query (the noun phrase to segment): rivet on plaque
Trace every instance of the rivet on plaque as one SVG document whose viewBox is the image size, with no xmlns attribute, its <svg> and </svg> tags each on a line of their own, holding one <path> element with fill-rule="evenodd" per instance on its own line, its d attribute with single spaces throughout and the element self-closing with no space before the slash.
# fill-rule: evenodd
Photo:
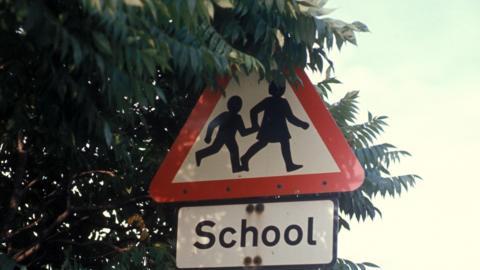
<svg viewBox="0 0 480 270">
<path fill-rule="evenodd" d="M 261 213 L 263 212 L 265 208 L 264 204 L 260 203 L 255 206 L 255 211 L 260 214 Z"/>
<path fill-rule="evenodd" d="M 252 258 L 248 256 L 246 257 L 245 257 L 243 262 L 245 266 L 246 265 L 247 266 L 251 264 L 252 262 Z"/>
<path fill-rule="evenodd" d="M 256 265 L 261 265 L 262 263 L 262 258 L 259 256 L 255 256 L 253 260 L 253 263 Z"/>
</svg>

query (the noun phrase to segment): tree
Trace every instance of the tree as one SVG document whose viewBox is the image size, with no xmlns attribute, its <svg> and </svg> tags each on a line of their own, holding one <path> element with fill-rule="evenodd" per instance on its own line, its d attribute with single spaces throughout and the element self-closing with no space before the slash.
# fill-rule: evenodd
<svg viewBox="0 0 480 270">
<path fill-rule="evenodd" d="M 239 72 L 258 72 L 264 79 L 272 79 L 281 69 L 290 81 L 296 81 L 292 67 L 306 68 L 326 74 L 326 79 L 317 85 L 319 92 L 326 100 L 332 84 L 340 82 L 332 77 L 333 63 L 327 56 L 335 43 L 339 50 L 346 41 L 356 45 L 355 32 L 366 32 L 368 28 L 360 22 L 347 23 L 326 17 L 325 1 L 289 0 L 204 0 L 200 1 L 150 0 L 86 0 L 68 1 L 0 0 L 0 263 L 10 270 L 16 265 L 72 269 L 97 268 L 108 266 L 124 269 L 136 268 L 168 269 L 171 265 L 172 224 L 175 218 L 171 207 L 155 204 L 148 198 L 147 191 L 151 178 L 196 101 L 201 90 L 208 86 L 221 91 L 216 83 L 218 76 L 235 76 Z M 367 123 L 355 124 L 358 92 L 350 92 L 342 99 L 328 106 L 364 166 L 367 174 L 365 184 L 359 190 L 341 195 L 342 227 L 348 228 L 347 218 L 373 218 L 380 212 L 369 200 L 378 193 L 394 196 L 415 183 L 416 175 L 390 176 L 387 166 L 409 153 L 397 150 L 392 144 L 374 144 L 385 125 L 385 117 L 369 115 Z M 348 266 L 361 269 L 370 266 L 340 260 L 336 267 Z"/>
</svg>

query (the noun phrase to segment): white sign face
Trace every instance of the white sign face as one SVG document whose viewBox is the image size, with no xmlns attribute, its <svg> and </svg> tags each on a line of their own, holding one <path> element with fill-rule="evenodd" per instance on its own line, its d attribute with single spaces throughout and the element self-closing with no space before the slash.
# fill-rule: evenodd
<svg viewBox="0 0 480 270">
<path fill-rule="evenodd" d="M 251 115 L 255 110 L 254 108 L 271 98 L 269 91 L 269 84 L 264 80 L 259 82 L 258 75 L 247 76 L 241 73 L 240 78 L 240 84 L 232 80 L 225 90 L 226 95 L 219 100 L 205 125 L 196 140 L 174 178 L 174 183 L 179 183 L 246 178 L 256 178 L 289 175 L 302 175 L 339 172 L 340 170 L 319 134 L 291 87 L 287 82 L 285 91 L 282 96 L 286 107 L 291 112 L 292 118 L 297 118 L 300 122 L 305 122 L 308 127 L 297 126 L 284 119 L 278 122 L 285 122 L 284 130 L 277 128 L 274 133 L 279 136 L 283 133 L 288 137 L 288 151 L 293 163 L 303 166 L 286 171 L 286 157 L 282 151 L 283 143 L 280 143 L 280 138 L 268 138 L 274 141 L 261 146 L 249 160 L 249 170 L 241 170 L 237 171 L 232 168 L 231 157 L 232 152 L 222 140 L 222 147 L 216 148 L 220 128 L 215 128 L 210 136 L 207 136 L 210 123 L 215 123 L 215 119 L 229 110 L 229 102 L 234 97 L 240 97 L 241 102 L 239 106 L 238 117 L 247 129 L 252 126 Z M 238 132 L 233 136 L 238 148 L 236 155 L 241 159 L 244 158 L 252 147 L 259 142 L 260 132 L 242 134 Z M 263 124 L 265 110 L 259 110 L 257 117 L 261 128 Z M 205 152 L 200 161 L 197 156 L 200 152 Z M 205 137 L 210 137 L 212 141 L 206 142 Z"/>
<path fill-rule="evenodd" d="M 301 201 L 264 203 L 262 212 L 258 211 L 248 212 L 247 208 L 248 204 L 239 204 L 206 206 L 184 207 L 179 209 L 178 218 L 176 252 L 176 262 L 178 268 L 207 268 L 230 267 L 244 267 L 247 256 L 251 261 L 251 266 L 322 265 L 332 263 L 336 258 L 336 221 L 335 204 L 333 200 L 317 200 L 313 201 Z M 261 258 L 261 264 L 254 264 L 253 258 Z"/>
</svg>

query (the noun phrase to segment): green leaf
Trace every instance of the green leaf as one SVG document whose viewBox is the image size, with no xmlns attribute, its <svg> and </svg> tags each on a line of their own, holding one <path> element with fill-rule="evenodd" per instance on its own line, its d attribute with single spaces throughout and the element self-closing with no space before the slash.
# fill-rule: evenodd
<svg viewBox="0 0 480 270">
<path fill-rule="evenodd" d="M 147 71 L 148 71 L 149 75 L 154 76 L 156 72 L 156 66 L 154 60 L 155 62 L 155 59 L 147 54 L 144 54 L 142 57 L 142 62 L 143 62 L 145 66 Z"/>
<path fill-rule="evenodd" d="M 285 38 L 280 29 L 276 29 L 275 34 L 276 37 L 279 45 L 282 49 L 283 48 L 285 43 Z"/>
<path fill-rule="evenodd" d="M 373 263 L 369 262 L 363 262 L 362 264 L 366 266 L 376 268 L 381 268 L 379 266 Z"/>
<path fill-rule="evenodd" d="M 207 9 L 208 14 L 211 19 L 215 18 L 214 17 L 214 7 L 210 0 L 205 0 L 204 3 Z"/>
<path fill-rule="evenodd" d="M 361 32 L 370 32 L 370 31 L 367 25 L 364 24 L 358 21 L 356 21 L 351 24 L 354 26 L 355 26 L 355 30 Z"/>
<path fill-rule="evenodd" d="M 198 0 L 187 0 L 187 2 L 190 14 L 194 14 L 197 1 Z"/>
<path fill-rule="evenodd" d="M 265 23 L 261 21 L 256 27 L 255 33 L 254 36 L 254 41 L 255 43 L 259 41 L 261 37 L 264 37 L 265 31 L 266 30 L 265 27 L 266 27 Z"/>
<path fill-rule="evenodd" d="M 143 7 L 143 4 L 141 0 L 124 0 L 124 2 L 126 5 L 139 7 Z"/>
<path fill-rule="evenodd" d="M 215 4 L 216 4 L 220 7 L 226 9 L 230 9 L 234 7 L 233 1 L 231 0 L 214 0 Z"/>
<path fill-rule="evenodd" d="M 104 123 L 103 130 L 105 141 L 109 147 L 110 146 L 111 146 L 113 135 L 112 137 L 112 133 L 109 123 L 105 121 Z"/>
<path fill-rule="evenodd" d="M 79 65 L 82 61 L 82 51 L 79 43 L 76 38 L 72 38 L 71 41 L 71 43 L 73 51 L 73 58 L 75 65 Z"/>
<path fill-rule="evenodd" d="M 265 0 L 264 3 L 265 1 L 265 6 L 267 9 L 267 11 L 270 11 L 273 5 L 273 2 L 275 1 L 271 0 Z"/>
<path fill-rule="evenodd" d="M 275 3 L 280 13 L 285 13 L 285 2 L 287 1 L 283 0 L 275 0 Z"/>
<path fill-rule="evenodd" d="M 339 217 L 339 219 L 340 227 L 344 227 L 346 230 L 350 230 L 350 226 L 348 222 L 344 219 L 341 217 Z"/>
<path fill-rule="evenodd" d="M 165 95 L 164 90 L 158 87 L 155 87 L 156 91 L 156 95 L 165 103 L 167 103 L 167 100 Z"/>
<path fill-rule="evenodd" d="M 96 47 L 103 53 L 109 55 L 113 54 L 112 53 L 112 49 L 110 45 L 110 43 L 104 34 L 96 31 L 93 31 L 92 33 Z"/>
</svg>

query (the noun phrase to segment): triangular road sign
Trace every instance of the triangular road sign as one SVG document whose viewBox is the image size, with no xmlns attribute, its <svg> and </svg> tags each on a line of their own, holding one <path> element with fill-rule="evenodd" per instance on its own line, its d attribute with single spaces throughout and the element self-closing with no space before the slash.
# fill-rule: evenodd
<svg viewBox="0 0 480 270">
<path fill-rule="evenodd" d="M 297 74 L 304 85 L 298 85 L 295 90 L 288 84 L 284 86 L 259 80 L 256 75 L 240 76 L 239 83 L 233 81 L 225 81 L 225 95 L 209 90 L 204 91 L 155 176 L 150 187 L 150 194 L 155 201 L 162 202 L 193 201 L 259 197 L 353 191 L 363 183 L 364 171 L 320 97 L 303 70 L 297 70 Z"/>
</svg>

